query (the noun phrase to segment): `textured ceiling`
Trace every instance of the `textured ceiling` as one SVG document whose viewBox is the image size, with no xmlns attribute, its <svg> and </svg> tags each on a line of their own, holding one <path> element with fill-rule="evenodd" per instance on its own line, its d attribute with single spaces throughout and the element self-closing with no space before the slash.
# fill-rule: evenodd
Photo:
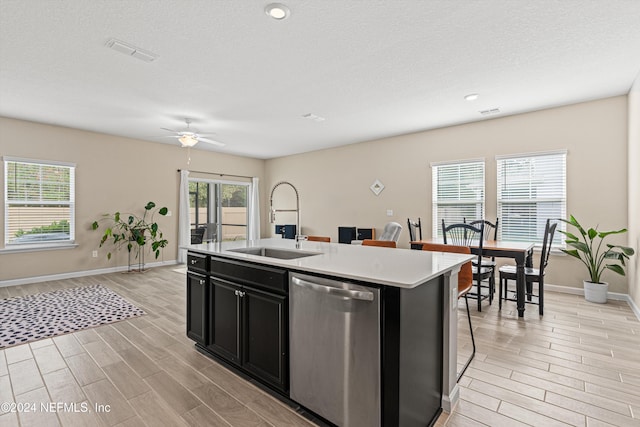
<svg viewBox="0 0 640 427">
<path fill-rule="evenodd" d="M 292 10 L 288 20 L 277 21 L 265 16 L 264 7 L 269 1 L 239 0 L 88 1 L 84 0 L 40 1 L 0 0 L 0 115 L 164 143 L 180 144 L 159 128 L 184 128 L 184 117 L 193 118 L 193 126 L 227 144 L 223 148 L 200 144 L 196 147 L 260 158 L 274 157 L 628 93 L 640 67 L 640 1 L 636 0 L 472 0 L 438 1 L 416 0 L 281 0 Z M 150 64 L 104 47 L 109 38 L 122 40 L 160 56 Z M 482 116 L 478 111 L 500 108 L 500 115 Z M 301 117 L 309 113 L 326 118 L 321 123 Z M 474 102 L 462 99 L 471 92 L 481 96 Z"/>
</svg>

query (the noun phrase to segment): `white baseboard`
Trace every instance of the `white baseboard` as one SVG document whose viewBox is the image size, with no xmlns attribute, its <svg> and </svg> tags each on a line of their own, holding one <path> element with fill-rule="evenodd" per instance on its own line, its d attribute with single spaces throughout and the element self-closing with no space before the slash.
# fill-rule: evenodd
<svg viewBox="0 0 640 427">
<path fill-rule="evenodd" d="M 116 267 L 112 267 L 99 269 L 72 272 L 49 275 L 13 279 L 0 281 L 0 287 L 14 286 L 35 283 L 57 280 L 59 280 L 105 274 L 124 271 L 128 270 L 128 266 L 120 266 Z M 175 259 L 170 261 L 166 261 L 147 263 L 145 264 L 145 268 L 151 268 L 160 266 L 173 265 L 178 263 Z"/>
<path fill-rule="evenodd" d="M 627 303 L 628 302 L 632 310 L 638 319 L 640 320 L 640 309 L 636 304 L 633 299 L 629 298 L 631 297 L 627 295 L 628 299 Z"/>
<path fill-rule="evenodd" d="M 614 300 L 623 301 L 627 302 L 635 315 L 640 322 L 640 309 L 635 303 L 631 297 L 627 294 L 611 292 L 608 292 L 607 297 L 608 300 Z M 545 284 L 545 290 L 556 292 L 563 293 L 578 295 L 584 295 L 584 288 L 579 288 L 556 285 L 549 284 Z"/>
</svg>

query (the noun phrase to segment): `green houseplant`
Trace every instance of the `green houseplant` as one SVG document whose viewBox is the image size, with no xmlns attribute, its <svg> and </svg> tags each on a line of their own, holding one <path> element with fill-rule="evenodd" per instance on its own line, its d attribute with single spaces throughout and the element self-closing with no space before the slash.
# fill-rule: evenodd
<svg viewBox="0 0 640 427">
<path fill-rule="evenodd" d="M 625 233 L 626 229 L 610 231 L 598 231 L 597 227 L 585 229 L 572 214 L 568 220 L 562 219 L 562 221 L 575 227 L 581 236 L 576 236 L 569 231 L 559 231 L 567 237 L 565 243 L 573 249 L 561 249 L 565 253 L 580 260 L 587 268 L 590 280 L 584 280 L 585 294 L 585 299 L 592 302 L 605 303 L 608 290 L 608 283 L 601 281 L 601 275 L 608 269 L 624 277 L 625 273 L 626 260 L 635 253 L 632 248 L 620 245 L 613 245 L 608 243 L 603 246 L 605 238 L 610 235 Z"/>
<path fill-rule="evenodd" d="M 161 249 L 167 246 L 168 242 L 163 235 L 154 219 L 156 213 L 163 216 L 167 215 L 168 209 L 165 207 L 158 208 L 154 202 L 148 202 L 144 208 L 144 212 L 141 216 L 133 214 L 116 212 L 112 214 L 104 214 L 101 219 L 92 223 L 92 230 L 98 229 L 100 221 L 106 221 L 108 224 L 103 233 L 100 242 L 100 247 L 108 243 L 112 243 L 116 251 L 126 244 L 127 251 L 131 253 L 133 249 L 137 258 L 140 253 L 149 242 L 151 245 L 151 249 L 155 254 L 156 259 L 159 257 Z M 111 259 L 112 253 L 110 250 L 107 254 L 107 259 Z"/>
</svg>

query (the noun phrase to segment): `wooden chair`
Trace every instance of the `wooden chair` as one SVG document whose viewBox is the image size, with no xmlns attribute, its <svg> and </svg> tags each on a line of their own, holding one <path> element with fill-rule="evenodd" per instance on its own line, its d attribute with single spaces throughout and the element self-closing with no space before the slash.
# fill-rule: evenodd
<svg viewBox="0 0 640 427">
<path fill-rule="evenodd" d="M 374 240 L 370 239 L 366 239 L 362 241 L 362 246 L 374 246 L 381 247 L 396 248 L 396 242 L 394 241 Z"/>
<path fill-rule="evenodd" d="M 407 220 L 408 228 L 410 239 L 410 241 L 422 240 L 421 221 L 419 217 L 417 222 L 413 221 L 412 220 L 408 218 Z"/>
<path fill-rule="evenodd" d="M 499 220 L 497 217 L 496 222 L 492 223 L 486 219 L 474 220 L 467 223 L 478 228 L 482 227 L 483 231 L 483 239 L 485 242 L 490 239 L 497 240 Z M 497 264 L 494 257 L 482 257 L 482 267 L 491 269 L 490 285 L 493 293 L 489 297 L 492 302 L 495 291 L 495 277 Z M 477 265 L 477 261 L 475 259 L 472 264 Z M 466 218 L 463 218 L 463 222 L 467 224 Z"/>
<path fill-rule="evenodd" d="M 488 298 L 490 305 L 492 302 L 495 283 L 490 280 L 494 269 L 482 267 L 482 251 L 484 239 L 483 238 L 483 228 L 475 227 L 469 224 L 462 223 L 452 224 L 447 227 L 442 219 L 442 224 L 444 243 L 467 247 L 474 246 L 478 247 L 477 259 L 474 266 L 472 262 L 473 277 L 476 282 L 476 292 L 470 292 L 469 295 L 473 296 L 477 299 L 478 311 L 482 310 L 481 301 Z M 488 285 L 482 285 L 483 280 L 488 280 Z M 489 294 L 483 294 L 482 289 L 487 289 Z"/>
<path fill-rule="evenodd" d="M 546 223 L 539 268 L 537 269 L 530 267 L 525 267 L 526 297 L 524 302 L 539 305 L 539 314 L 543 316 L 544 296 L 544 276 L 551 250 L 551 246 L 557 225 L 557 222 L 552 224 L 549 218 Z M 508 265 L 499 268 L 499 308 L 501 309 L 503 299 L 512 301 L 516 301 L 517 295 L 512 298 L 507 297 L 507 292 L 508 280 L 517 280 L 517 273 L 516 266 L 512 265 Z M 533 294 L 533 283 L 538 283 L 538 294 Z M 533 299 L 536 298 L 537 302 Z"/>
<path fill-rule="evenodd" d="M 469 357 L 461 371 L 457 375 L 457 380 L 458 382 L 475 356 L 476 349 L 467 295 L 473 286 L 473 278 L 472 263 L 469 262 L 462 265 L 460 272 L 458 274 L 458 299 L 464 296 L 473 349 L 470 357 Z M 424 243 L 422 249 L 423 250 L 435 252 L 446 252 L 467 254 L 471 253 L 469 246 L 459 246 L 443 244 L 429 243 Z"/>
<path fill-rule="evenodd" d="M 307 240 L 310 241 L 325 242 L 329 242 L 331 241 L 330 237 L 322 236 L 317 236 L 309 235 L 308 237 L 307 235 Z"/>
</svg>

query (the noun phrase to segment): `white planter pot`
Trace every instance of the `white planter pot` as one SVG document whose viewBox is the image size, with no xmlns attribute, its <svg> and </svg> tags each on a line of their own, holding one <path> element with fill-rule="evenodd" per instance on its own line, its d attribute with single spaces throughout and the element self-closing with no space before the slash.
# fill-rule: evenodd
<svg viewBox="0 0 640 427">
<path fill-rule="evenodd" d="M 607 303 L 608 283 L 595 283 L 587 281 L 583 281 L 584 291 L 585 300 L 596 303 Z"/>
</svg>

